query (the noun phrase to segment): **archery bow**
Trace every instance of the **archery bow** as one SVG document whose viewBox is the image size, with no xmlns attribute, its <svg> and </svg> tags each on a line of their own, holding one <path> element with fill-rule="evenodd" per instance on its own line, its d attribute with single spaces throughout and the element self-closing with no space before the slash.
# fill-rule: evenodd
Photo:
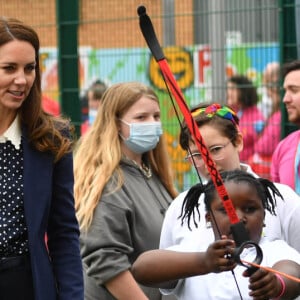
<svg viewBox="0 0 300 300">
<path fill-rule="evenodd" d="M 241 246 L 245 242 L 249 241 L 249 237 L 244 225 L 239 219 L 236 213 L 232 202 L 228 195 L 219 172 L 217 170 L 215 163 L 212 159 L 208 150 L 204 142 L 197 125 L 194 119 L 191 115 L 188 107 L 184 99 L 183 94 L 174 77 L 165 58 L 164 54 L 156 37 L 152 23 L 149 17 L 146 13 L 146 9 L 143 5 L 138 8 L 138 13 L 140 20 L 140 27 L 147 44 L 151 51 L 161 70 L 163 76 L 168 86 L 172 92 L 179 107 L 183 115 L 188 128 L 193 136 L 196 145 L 208 169 L 218 193 L 221 199 L 231 224 L 231 231 L 237 246 Z"/>
<path fill-rule="evenodd" d="M 283 275 L 285 277 L 295 281 L 300 282 L 298 278 L 289 275 L 285 273 L 274 270 L 271 268 L 260 266 L 262 260 L 263 254 L 259 245 L 249 240 L 249 236 L 244 224 L 239 219 L 236 213 L 232 202 L 228 195 L 223 182 L 221 176 L 217 170 L 215 163 L 212 159 L 208 150 L 204 142 L 198 127 L 188 108 L 181 90 L 176 81 L 164 56 L 164 54 L 157 39 L 152 23 L 146 12 L 146 8 L 143 6 L 139 6 L 137 11 L 139 16 L 141 31 L 152 54 L 159 66 L 163 77 L 167 86 L 171 90 L 180 109 L 183 115 L 188 128 L 193 136 L 196 145 L 207 167 L 217 191 L 221 199 L 231 224 L 231 231 L 237 246 L 234 252 L 234 258 L 236 262 L 246 267 L 249 276 L 259 268 Z M 240 255 L 247 246 L 255 247 L 256 251 L 256 256 L 253 262 L 244 261 L 240 259 Z"/>
</svg>

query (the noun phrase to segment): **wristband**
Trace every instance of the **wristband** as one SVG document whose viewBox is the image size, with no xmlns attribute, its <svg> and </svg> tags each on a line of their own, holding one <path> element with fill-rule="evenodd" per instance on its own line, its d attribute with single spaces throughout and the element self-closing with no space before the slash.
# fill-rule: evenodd
<svg viewBox="0 0 300 300">
<path fill-rule="evenodd" d="M 277 298 L 274 298 L 275 300 L 280 299 L 283 295 L 286 289 L 286 285 L 284 280 L 281 275 L 280 275 L 276 273 L 275 272 L 276 277 L 279 281 L 281 285 L 281 289 L 280 293 L 275 297 Z"/>
</svg>

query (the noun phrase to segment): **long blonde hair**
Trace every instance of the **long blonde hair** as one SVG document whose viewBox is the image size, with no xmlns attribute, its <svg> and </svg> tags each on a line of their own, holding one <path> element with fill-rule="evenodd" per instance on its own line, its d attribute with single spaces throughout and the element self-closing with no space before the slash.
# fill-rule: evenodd
<svg viewBox="0 0 300 300">
<path fill-rule="evenodd" d="M 101 105 L 94 123 L 88 132 L 81 138 L 79 147 L 76 151 L 74 161 L 74 169 L 75 183 L 74 190 L 76 210 L 81 229 L 87 230 L 91 224 L 95 208 L 99 202 L 104 188 L 114 172 L 117 174 L 117 190 L 121 187 L 124 181 L 122 172 L 119 165 L 122 156 L 120 139 L 118 133 L 118 121 L 127 111 L 127 110 L 143 96 L 158 102 L 158 98 L 151 88 L 143 84 L 136 82 L 129 82 L 112 85 L 104 94 Z M 149 162 L 153 172 L 158 175 L 166 189 L 173 198 L 178 194 L 173 183 L 173 178 L 171 165 L 167 150 L 165 139 L 162 135 L 156 148 L 147 153 Z"/>
</svg>

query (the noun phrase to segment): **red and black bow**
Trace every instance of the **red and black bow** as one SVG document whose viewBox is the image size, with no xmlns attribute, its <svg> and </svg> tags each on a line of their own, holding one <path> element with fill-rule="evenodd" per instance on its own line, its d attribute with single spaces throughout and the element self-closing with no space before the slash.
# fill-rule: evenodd
<svg viewBox="0 0 300 300">
<path fill-rule="evenodd" d="M 223 204 L 231 224 L 231 231 L 237 247 L 235 251 L 234 259 L 240 264 L 248 268 L 247 272 L 250 275 L 259 268 L 262 268 L 272 272 L 280 274 L 295 281 L 299 282 L 299 279 L 281 272 L 265 267 L 260 266 L 263 254 L 261 249 L 257 244 L 250 240 L 249 236 L 244 224 L 239 220 L 232 202 L 228 195 L 221 177 L 216 167 L 215 163 L 212 159 L 203 139 L 196 123 L 184 99 L 183 94 L 172 73 L 157 38 L 151 21 L 149 17 L 146 13 L 146 9 L 144 6 L 140 6 L 137 11 L 139 16 L 140 26 L 143 35 L 152 54 L 159 66 L 163 77 L 169 91 L 171 91 L 182 113 L 187 126 L 204 161 L 209 171 L 210 175 Z M 253 262 L 247 262 L 240 259 L 240 255 L 244 248 L 249 246 L 256 247 L 256 257 Z"/>
<path fill-rule="evenodd" d="M 208 169 L 217 191 L 221 199 L 230 221 L 231 225 L 231 230 L 235 241 L 238 246 L 247 241 L 249 241 L 249 237 L 244 225 L 239 219 L 236 213 L 232 202 L 228 195 L 221 177 L 216 167 L 215 163 L 212 159 L 208 150 L 204 142 L 197 125 L 184 99 L 183 94 L 172 73 L 162 50 L 155 34 L 152 23 L 149 17 L 146 13 L 146 8 L 141 5 L 138 9 L 141 30 L 151 52 L 158 64 L 165 81 L 168 87 L 172 93 L 182 113 L 187 126 L 191 133 L 197 146 Z"/>
</svg>

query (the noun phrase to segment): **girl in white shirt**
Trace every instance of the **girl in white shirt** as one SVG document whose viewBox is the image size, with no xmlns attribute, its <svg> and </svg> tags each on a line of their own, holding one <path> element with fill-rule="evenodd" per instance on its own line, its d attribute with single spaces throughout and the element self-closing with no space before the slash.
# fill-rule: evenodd
<svg viewBox="0 0 300 300">
<path fill-rule="evenodd" d="M 271 299 L 276 298 L 293 299 L 299 295 L 299 283 L 260 268 L 249 277 L 244 266 L 238 265 L 234 259 L 234 250 L 236 246 L 231 233 L 231 225 L 229 219 L 213 183 L 209 181 L 206 185 L 196 185 L 186 194 L 183 217 L 192 222 L 193 213 L 197 207 L 197 200 L 200 194 L 204 194 L 206 215 L 201 215 L 206 221 L 211 223 L 216 240 L 210 244 L 206 251 L 190 251 L 178 248 L 177 251 L 163 250 L 148 251 L 140 256 L 133 265 L 133 273 L 136 279 L 144 284 L 160 286 L 164 294 L 175 294 L 180 300 L 218 299 L 222 300 L 229 299 Z M 241 170 L 222 172 L 222 178 L 229 196 L 232 201 L 239 219 L 243 222 L 251 240 L 260 246 L 264 255 L 261 265 L 271 267 L 276 270 L 284 272 L 299 278 L 300 272 L 300 254 L 281 240 L 271 241 L 261 237 L 264 225 L 265 209 L 274 215 L 276 202 L 274 195 L 280 196 L 279 192 L 273 183 L 265 179 L 256 178 L 250 174 Z M 256 255 L 255 248 L 251 247 L 244 250 L 240 258 L 249 262 L 253 261 Z"/>
</svg>

